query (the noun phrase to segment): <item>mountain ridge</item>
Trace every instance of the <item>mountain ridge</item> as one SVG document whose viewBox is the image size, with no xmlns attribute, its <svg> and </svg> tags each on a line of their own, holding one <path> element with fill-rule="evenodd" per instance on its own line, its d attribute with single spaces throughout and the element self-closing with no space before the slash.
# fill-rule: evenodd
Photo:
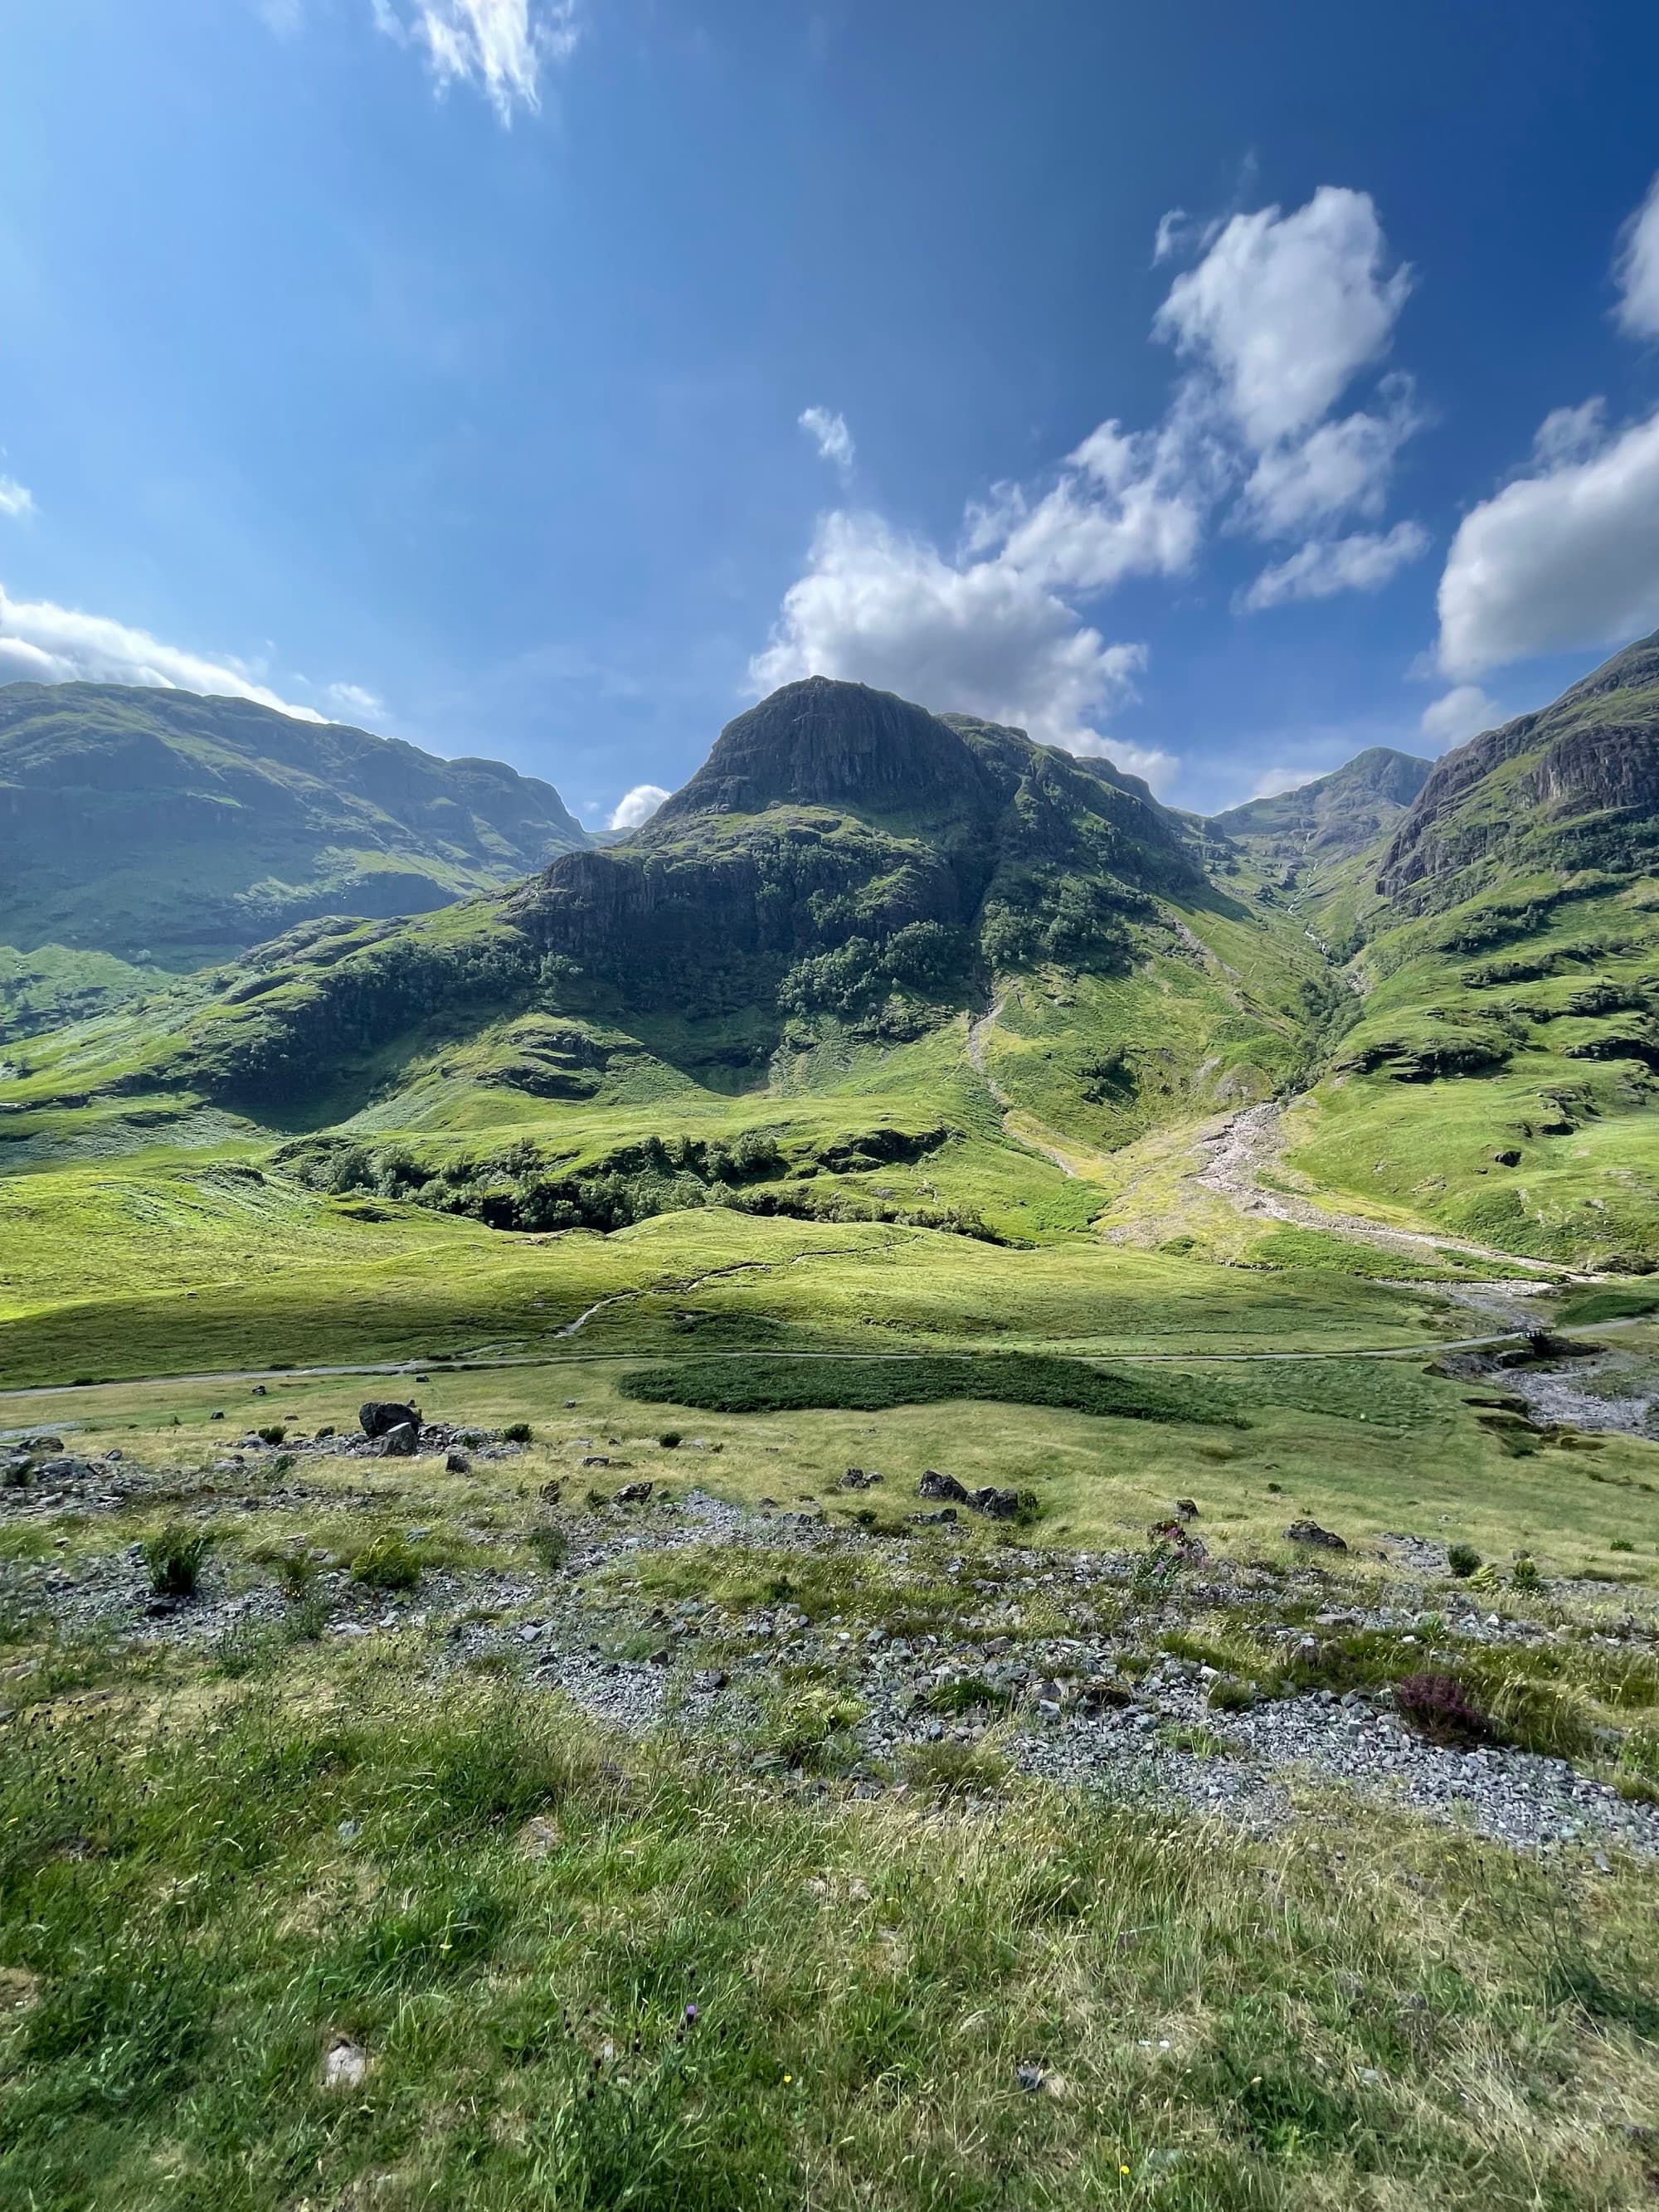
<svg viewBox="0 0 1659 2212">
<path fill-rule="evenodd" d="M 14 858 L 0 886 L 0 942 L 26 952 L 56 943 L 179 970 L 234 955 L 301 921 L 331 912 L 384 917 L 429 909 L 526 873 L 556 850 L 586 845 L 586 835 L 550 784 L 476 756 L 443 761 L 410 744 L 342 725 L 310 723 L 244 700 L 112 684 L 0 685 L 0 828 Z"/>
</svg>

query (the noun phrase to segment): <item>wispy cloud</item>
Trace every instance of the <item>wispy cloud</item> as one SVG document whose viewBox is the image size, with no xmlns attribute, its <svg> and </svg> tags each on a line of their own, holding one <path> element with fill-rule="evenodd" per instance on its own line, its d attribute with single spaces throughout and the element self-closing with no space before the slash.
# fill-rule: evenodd
<svg viewBox="0 0 1659 2212">
<path fill-rule="evenodd" d="M 0 515 L 12 520 L 27 520 L 32 519 L 37 511 L 33 495 L 26 486 L 6 476 L 0 474 Z"/>
<path fill-rule="evenodd" d="M 855 455 L 854 444 L 843 416 L 818 406 L 808 406 L 798 418 L 799 426 L 814 440 L 820 458 L 834 465 L 845 476 L 850 472 Z"/>
<path fill-rule="evenodd" d="M 542 70 L 567 62 L 580 41 L 579 0 L 371 0 L 375 23 L 384 34 L 422 52 L 440 94 L 456 83 L 475 85 L 485 94 L 503 125 L 509 125 L 518 109 L 535 112 L 540 106 Z"/>
</svg>

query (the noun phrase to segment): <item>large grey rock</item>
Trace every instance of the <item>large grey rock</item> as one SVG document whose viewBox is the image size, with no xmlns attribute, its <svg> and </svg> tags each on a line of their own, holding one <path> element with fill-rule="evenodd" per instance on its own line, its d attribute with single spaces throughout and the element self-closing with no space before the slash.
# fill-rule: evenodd
<svg viewBox="0 0 1659 2212">
<path fill-rule="evenodd" d="M 418 1431 L 422 1420 L 419 1408 L 397 1401 L 366 1401 L 360 1408 L 359 1419 L 364 1433 L 370 1439 L 380 1438 L 396 1428 L 407 1425 Z"/>
</svg>

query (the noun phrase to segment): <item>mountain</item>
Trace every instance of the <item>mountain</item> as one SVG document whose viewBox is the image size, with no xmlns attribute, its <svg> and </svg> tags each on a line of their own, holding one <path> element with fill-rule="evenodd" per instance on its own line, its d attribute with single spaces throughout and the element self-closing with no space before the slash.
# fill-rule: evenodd
<svg viewBox="0 0 1659 2212">
<path fill-rule="evenodd" d="M 330 914 L 383 917 L 427 911 L 521 876 L 586 839 L 552 787 L 487 759 L 441 760 L 403 742 L 287 716 L 243 700 L 83 683 L 46 686 L 21 682 L 0 687 L 0 827 L 9 860 L 0 881 L 0 943 L 26 954 L 52 945 L 179 972 L 227 958 L 307 918 Z"/>
<path fill-rule="evenodd" d="M 1256 851 L 1259 857 L 1291 860 L 1344 859 L 1360 853 L 1395 826 L 1419 794 L 1432 771 L 1431 763 L 1385 747 L 1367 749 L 1336 771 L 1288 791 L 1248 802 L 1210 819 L 1209 828 Z"/>
<path fill-rule="evenodd" d="M 1480 736 L 1441 760 L 1392 839 L 1377 872 L 1378 889 L 1407 911 L 1419 912 L 1455 905 L 1509 871 L 1646 868 L 1659 863 L 1659 632 L 1618 653 L 1547 708 Z"/>
<path fill-rule="evenodd" d="M 1339 1207 L 1437 1225 L 1512 1253 L 1640 1267 L 1659 1261 L 1659 889 L 1648 873 L 1655 656 L 1638 647 L 1544 714 L 1478 739 L 1437 768 L 1377 749 L 1317 783 L 1203 823 L 1166 810 L 1139 780 L 1032 741 L 1024 732 L 818 678 L 786 687 L 726 726 L 702 767 L 646 825 L 609 847 L 566 849 L 519 880 L 410 918 L 310 915 L 216 974 L 185 978 L 137 1012 L 36 1039 L 0 1081 L 0 1135 L 11 1162 L 176 1141 L 156 1133 L 241 1120 L 284 1169 L 331 1190 L 389 1193 L 509 1228 L 620 1225 L 705 1202 L 841 1219 L 927 1218 L 1016 1237 L 1077 1233 L 1105 1212 L 1112 1236 L 1185 1238 L 1240 1257 L 1264 1231 L 1181 1192 L 1190 1133 L 1224 1109 L 1286 1098 L 1287 1168 Z M 58 988 L 98 988 L 84 967 Z"/>
</svg>

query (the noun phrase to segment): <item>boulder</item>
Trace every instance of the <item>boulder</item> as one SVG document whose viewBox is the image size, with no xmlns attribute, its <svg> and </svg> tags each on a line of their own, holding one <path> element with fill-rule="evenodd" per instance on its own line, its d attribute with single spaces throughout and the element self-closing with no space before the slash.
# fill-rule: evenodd
<svg viewBox="0 0 1659 2212">
<path fill-rule="evenodd" d="M 969 1503 L 969 1494 L 964 1486 L 953 1476 L 930 1469 L 924 1472 L 918 1486 L 920 1495 L 925 1498 L 949 1500 L 954 1503 Z"/>
<path fill-rule="evenodd" d="M 880 1483 L 883 1479 L 878 1473 L 850 1467 L 840 1480 L 838 1486 L 846 1490 L 862 1491 Z"/>
<path fill-rule="evenodd" d="M 419 1431 L 413 1423 L 404 1422 L 388 1429 L 378 1438 L 380 1452 L 387 1456 L 413 1456 L 418 1450 Z"/>
<path fill-rule="evenodd" d="M 1183 1522 L 1189 1522 L 1199 1517 L 1199 1510 L 1194 1500 L 1189 1498 L 1179 1497 L 1173 1501 L 1172 1511 L 1174 1518 Z"/>
<path fill-rule="evenodd" d="M 16 1440 L 13 1449 L 27 1455 L 43 1457 L 60 1455 L 65 1450 L 62 1437 L 55 1434 L 41 1432 L 25 1436 Z"/>
<path fill-rule="evenodd" d="M 917 1513 L 908 1516 L 910 1522 L 918 1525 L 930 1525 L 955 1523 L 959 1517 L 954 1506 L 946 1505 L 932 1513 Z"/>
<path fill-rule="evenodd" d="M 1348 1547 L 1344 1539 L 1309 1519 L 1303 1519 L 1291 1523 L 1283 1533 L 1286 1540 L 1297 1544 L 1345 1553 Z"/>
<path fill-rule="evenodd" d="M 623 1485 L 614 1495 L 613 1503 L 623 1505 L 647 1503 L 653 1493 L 653 1485 L 650 1480 L 640 1480 Z"/>
<path fill-rule="evenodd" d="M 382 1437 L 396 1428 L 408 1425 L 418 1431 L 422 1418 L 417 1407 L 396 1401 L 367 1401 L 360 1408 L 359 1419 L 364 1435 L 372 1440 Z"/>
<path fill-rule="evenodd" d="M 465 1474 L 471 1472 L 471 1463 L 466 1454 L 459 1450 L 451 1450 L 446 1457 L 446 1471 L 453 1474 Z"/>
<path fill-rule="evenodd" d="M 1017 1518 L 1020 1509 L 1020 1496 L 1017 1491 L 987 1486 L 969 1493 L 967 1501 L 974 1510 L 988 1517 L 1002 1520 Z"/>
</svg>

